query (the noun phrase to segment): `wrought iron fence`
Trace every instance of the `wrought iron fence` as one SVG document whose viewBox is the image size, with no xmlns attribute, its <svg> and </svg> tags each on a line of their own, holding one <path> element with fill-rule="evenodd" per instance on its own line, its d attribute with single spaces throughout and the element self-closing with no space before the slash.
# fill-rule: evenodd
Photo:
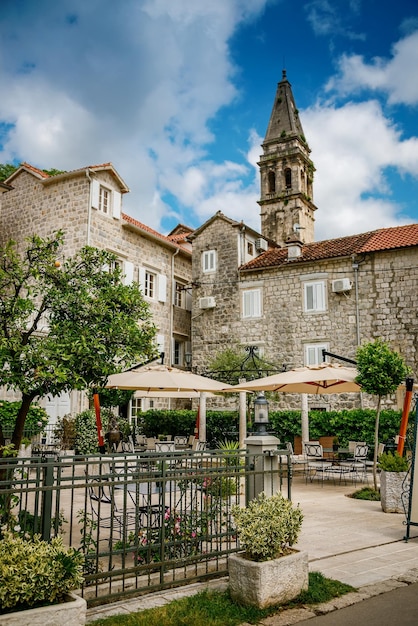
<svg viewBox="0 0 418 626">
<path fill-rule="evenodd" d="M 227 555 L 239 549 L 231 519 L 231 507 L 236 503 L 244 505 L 249 497 L 259 490 L 260 478 L 272 489 L 280 488 L 287 497 L 291 496 L 291 467 L 287 451 L 280 451 L 278 467 L 273 468 L 265 455 L 255 455 L 243 450 L 175 451 L 168 453 L 156 453 L 96 455 L 84 458 L 56 455 L 0 460 L 0 510 L 2 524 L 27 537 L 39 532 L 44 540 L 61 533 L 65 543 L 81 550 L 85 556 L 85 583 L 81 591 L 90 606 L 148 592 L 227 574 Z"/>
</svg>

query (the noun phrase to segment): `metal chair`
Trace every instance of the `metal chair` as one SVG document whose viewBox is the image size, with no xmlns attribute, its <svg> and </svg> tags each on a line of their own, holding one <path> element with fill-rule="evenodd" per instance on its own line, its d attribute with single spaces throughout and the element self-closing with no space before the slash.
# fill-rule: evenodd
<svg viewBox="0 0 418 626">
<path fill-rule="evenodd" d="M 349 468 L 352 480 L 356 485 L 357 481 L 367 482 L 367 468 L 366 464 L 368 452 L 368 446 L 361 443 L 357 443 L 355 449 L 353 458 L 341 462 L 341 466 L 344 467 Z"/>
<path fill-rule="evenodd" d="M 136 509 L 130 509 L 125 506 L 121 506 L 117 501 L 118 499 L 115 495 L 115 486 L 110 482 L 104 478 L 95 478 L 88 481 L 88 493 L 92 518 L 96 523 L 99 530 L 104 528 L 110 530 L 108 540 L 112 543 L 114 531 L 117 533 L 120 539 L 127 535 L 127 531 L 131 528 L 134 528 L 137 522 L 137 514 Z"/>
<path fill-rule="evenodd" d="M 306 464 L 306 471 L 305 475 L 307 483 L 308 477 L 311 483 L 316 475 L 321 477 L 321 481 L 323 482 L 326 475 L 326 470 L 332 467 L 332 462 L 323 458 L 323 446 L 317 442 L 307 442 L 304 444 L 305 448 L 305 453 L 307 461 Z"/>
</svg>

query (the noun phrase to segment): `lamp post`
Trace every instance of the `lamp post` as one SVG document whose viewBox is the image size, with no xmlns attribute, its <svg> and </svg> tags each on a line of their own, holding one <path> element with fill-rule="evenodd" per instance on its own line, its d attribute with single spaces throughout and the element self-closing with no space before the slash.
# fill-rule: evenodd
<svg viewBox="0 0 418 626">
<path fill-rule="evenodd" d="M 256 431 L 258 435 L 266 435 L 267 433 L 266 427 L 268 423 L 269 418 L 268 411 L 268 402 L 264 396 L 264 392 L 260 392 L 254 402 L 254 423 L 256 427 Z"/>
<path fill-rule="evenodd" d="M 184 356 L 187 369 L 191 369 L 192 358 L 192 354 L 190 352 L 186 352 Z"/>
</svg>

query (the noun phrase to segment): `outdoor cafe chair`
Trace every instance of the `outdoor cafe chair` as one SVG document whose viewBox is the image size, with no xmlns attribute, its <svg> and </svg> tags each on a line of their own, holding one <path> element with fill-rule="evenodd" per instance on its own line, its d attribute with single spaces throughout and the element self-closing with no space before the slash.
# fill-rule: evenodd
<svg viewBox="0 0 418 626">
<path fill-rule="evenodd" d="M 97 525 L 99 530 L 103 528 L 109 529 L 110 533 L 108 539 L 111 543 L 113 533 L 116 532 L 121 540 L 128 530 L 135 527 L 137 516 L 136 508 L 129 508 L 118 503 L 118 498 L 115 492 L 115 486 L 105 478 L 100 478 L 96 477 L 88 480 L 88 492 L 90 507 L 92 518 Z"/>
<path fill-rule="evenodd" d="M 316 476 L 321 478 L 322 484 L 326 474 L 326 470 L 332 467 L 332 461 L 324 459 L 322 445 L 316 442 L 307 442 L 304 444 L 306 459 L 307 459 L 305 473 L 306 481 L 307 483 L 308 477 L 311 483 Z"/>
<path fill-rule="evenodd" d="M 341 466 L 344 467 L 349 468 L 351 478 L 354 483 L 358 481 L 367 482 L 367 468 L 366 464 L 368 452 L 368 446 L 362 443 L 357 443 L 355 447 L 354 453 L 353 457 L 341 462 Z"/>
</svg>

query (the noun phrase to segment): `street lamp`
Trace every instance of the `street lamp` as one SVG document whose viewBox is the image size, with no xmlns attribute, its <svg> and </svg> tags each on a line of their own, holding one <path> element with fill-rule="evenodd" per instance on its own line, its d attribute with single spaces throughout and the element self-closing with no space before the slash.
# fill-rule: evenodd
<svg viewBox="0 0 418 626">
<path fill-rule="evenodd" d="M 185 362 L 188 369 L 191 369 L 192 358 L 192 354 L 190 352 L 186 352 L 184 356 L 185 358 Z"/>
<path fill-rule="evenodd" d="M 267 434 L 266 427 L 269 418 L 268 411 L 268 402 L 264 396 L 264 392 L 260 392 L 254 402 L 254 424 L 256 427 L 258 435 L 262 435 Z"/>
</svg>

